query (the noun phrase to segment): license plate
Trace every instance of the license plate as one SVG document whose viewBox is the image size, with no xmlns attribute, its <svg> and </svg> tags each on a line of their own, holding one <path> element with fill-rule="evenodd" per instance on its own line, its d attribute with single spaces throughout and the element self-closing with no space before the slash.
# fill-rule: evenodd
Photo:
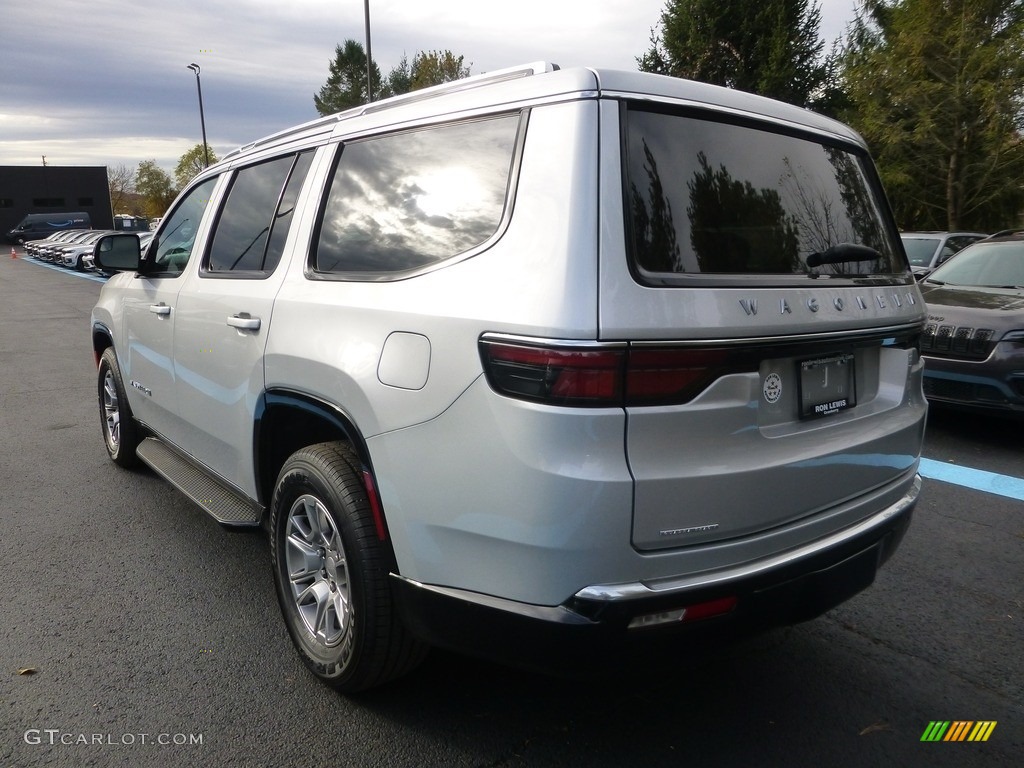
<svg viewBox="0 0 1024 768">
<path fill-rule="evenodd" d="M 834 415 L 856 404 L 855 387 L 855 366 L 853 353 L 802 361 L 800 371 L 800 389 L 801 417 L 806 418 L 814 418 Z"/>
</svg>

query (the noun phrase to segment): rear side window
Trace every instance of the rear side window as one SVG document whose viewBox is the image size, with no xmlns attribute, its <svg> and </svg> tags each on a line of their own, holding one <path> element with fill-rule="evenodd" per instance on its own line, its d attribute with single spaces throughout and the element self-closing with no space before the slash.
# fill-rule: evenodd
<svg viewBox="0 0 1024 768">
<path fill-rule="evenodd" d="M 627 106 L 625 113 L 625 162 L 627 223 L 631 232 L 634 270 L 643 282 L 658 284 L 685 282 L 689 275 L 801 275 L 855 277 L 906 273 L 902 255 L 886 223 L 885 209 L 867 157 L 845 148 L 800 136 L 780 133 L 753 123 L 725 122 L 696 113 L 674 113 Z"/>
<path fill-rule="evenodd" d="M 338 160 L 324 211 L 313 268 L 318 273 L 332 273 L 357 279 L 406 272 L 430 266 L 465 252 L 487 241 L 497 230 L 503 218 L 520 121 L 519 114 L 427 128 L 358 141 L 344 146 Z"/>
<path fill-rule="evenodd" d="M 310 164 L 312 153 L 308 152 L 301 155 L 289 155 L 238 170 L 220 215 L 206 265 L 205 274 L 228 274 L 251 273 L 268 274 L 273 271 L 280 259 L 298 192 Z"/>
</svg>

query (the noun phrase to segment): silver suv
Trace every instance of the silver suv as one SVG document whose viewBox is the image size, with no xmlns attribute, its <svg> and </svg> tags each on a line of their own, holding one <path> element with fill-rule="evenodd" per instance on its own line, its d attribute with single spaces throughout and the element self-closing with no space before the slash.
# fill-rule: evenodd
<svg viewBox="0 0 1024 768">
<path fill-rule="evenodd" d="M 924 309 L 866 147 L 851 129 L 806 111 L 739 92 L 650 74 L 534 65 L 483 75 L 331 116 L 243 147 L 197 177 L 172 206 L 144 253 L 133 234 L 108 235 L 95 248 L 98 267 L 121 271 L 105 286 L 91 318 L 103 434 L 111 459 L 125 467 L 141 459 L 226 526 L 266 526 L 278 596 L 294 644 L 313 673 L 343 691 L 360 691 L 412 669 L 429 644 L 548 667 L 668 634 L 715 635 L 809 619 L 866 587 L 902 538 L 921 487 L 917 471 L 926 415 L 919 344 Z"/>
</svg>

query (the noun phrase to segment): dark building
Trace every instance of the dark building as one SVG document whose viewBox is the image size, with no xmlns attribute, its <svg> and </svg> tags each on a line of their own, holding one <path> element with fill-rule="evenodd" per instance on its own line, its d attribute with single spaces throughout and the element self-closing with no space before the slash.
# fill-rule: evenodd
<svg viewBox="0 0 1024 768">
<path fill-rule="evenodd" d="M 93 229 L 114 229 L 106 167 L 78 166 L 0 166 L 0 233 L 9 231 L 27 215 L 34 213 L 84 212 L 89 214 Z"/>
</svg>

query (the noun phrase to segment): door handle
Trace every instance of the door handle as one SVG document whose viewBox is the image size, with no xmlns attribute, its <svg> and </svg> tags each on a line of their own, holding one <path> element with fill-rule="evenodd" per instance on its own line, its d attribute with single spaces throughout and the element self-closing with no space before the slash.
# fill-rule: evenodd
<svg viewBox="0 0 1024 768">
<path fill-rule="evenodd" d="M 251 317 L 246 311 L 227 318 L 227 324 L 232 327 L 250 330 L 259 330 L 261 323 L 260 317 Z"/>
<path fill-rule="evenodd" d="M 171 307 L 163 302 L 156 305 L 149 305 L 149 311 L 155 314 L 160 315 L 169 315 L 171 311 Z"/>
</svg>

